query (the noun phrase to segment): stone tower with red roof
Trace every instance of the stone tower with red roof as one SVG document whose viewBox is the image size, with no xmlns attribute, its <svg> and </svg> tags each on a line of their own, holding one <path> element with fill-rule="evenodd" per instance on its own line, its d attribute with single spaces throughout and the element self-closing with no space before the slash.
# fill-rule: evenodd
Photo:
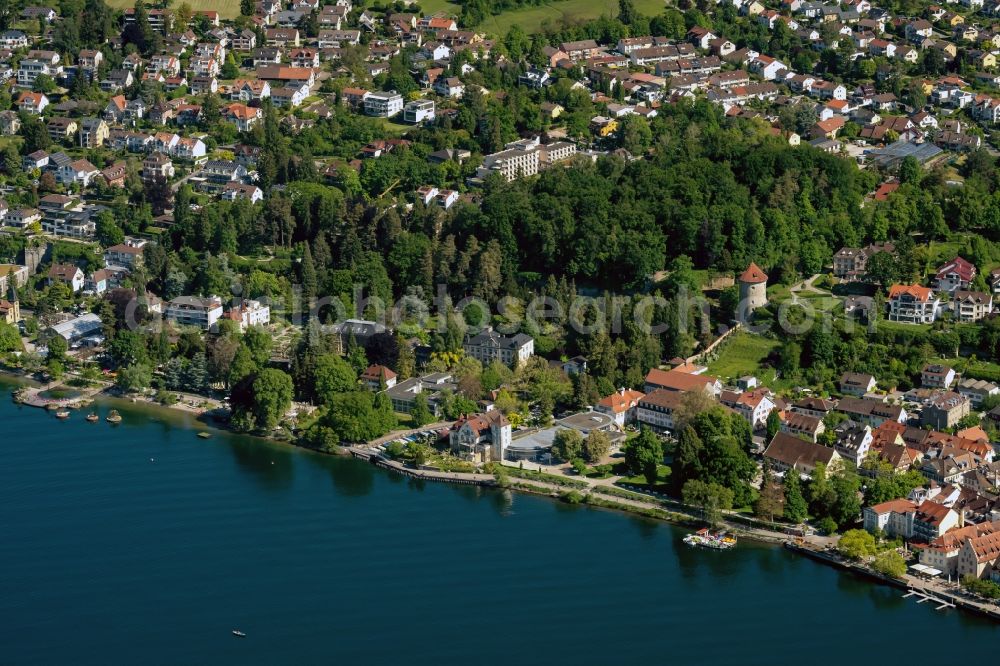
<svg viewBox="0 0 1000 666">
<path fill-rule="evenodd" d="M 747 320 L 754 310 L 767 304 L 766 290 L 768 277 L 756 263 L 751 262 L 749 266 L 738 278 L 740 301 L 738 319 L 742 321 Z"/>
</svg>

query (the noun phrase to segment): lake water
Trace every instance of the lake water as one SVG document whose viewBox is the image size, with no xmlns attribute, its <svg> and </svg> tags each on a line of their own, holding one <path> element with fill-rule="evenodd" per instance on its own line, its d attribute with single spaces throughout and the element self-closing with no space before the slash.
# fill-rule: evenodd
<svg viewBox="0 0 1000 666">
<path fill-rule="evenodd" d="M 684 532 L 670 526 L 612 512 L 564 505 L 544 498 L 408 480 L 362 463 L 221 433 L 202 441 L 190 419 L 122 409 L 122 425 L 85 422 L 83 411 L 62 422 L 41 410 L 17 406 L 0 396 L 0 582 L 0 662 L 7 664 L 224 664 L 423 664 L 778 663 L 913 662 L 970 648 L 983 657 L 1000 645 L 999 626 L 956 611 L 940 611 L 776 548 L 743 543 L 733 552 L 693 551 L 679 542 Z M 246 639 L 230 635 L 234 627 L 245 631 Z"/>
</svg>

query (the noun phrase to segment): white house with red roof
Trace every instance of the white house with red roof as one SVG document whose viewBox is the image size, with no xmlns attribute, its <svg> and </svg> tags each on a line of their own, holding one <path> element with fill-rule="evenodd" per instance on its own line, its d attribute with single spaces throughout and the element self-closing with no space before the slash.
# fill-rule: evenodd
<svg viewBox="0 0 1000 666">
<path fill-rule="evenodd" d="M 397 374 L 389 368 L 383 365 L 376 365 L 372 364 L 360 376 L 361 382 L 371 390 L 376 391 L 391 388 L 397 384 Z"/>
<path fill-rule="evenodd" d="M 23 112 L 36 115 L 41 113 L 50 103 L 46 95 L 36 92 L 28 91 L 24 91 L 19 96 L 16 103 L 19 110 Z"/>
<path fill-rule="evenodd" d="M 601 399 L 594 407 L 594 410 L 611 416 L 619 427 L 623 427 L 627 424 L 636 421 L 636 411 L 639 401 L 644 397 L 644 393 L 631 389 L 622 388 L 614 393 Z"/>
<path fill-rule="evenodd" d="M 959 290 L 967 290 L 977 274 L 977 269 L 972 263 L 961 257 L 957 256 L 950 261 L 938 268 L 935 277 L 935 286 L 937 290 L 950 293 Z"/>
<path fill-rule="evenodd" d="M 449 442 L 452 452 L 462 458 L 480 463 L 503 460 L 512 439 L 512 426 L 501 411 L 495 409 L 482 413 L 462 417 L 451 426 L 449 433 Z"/>
<path fill-rule="evenodd" d="M 776 407 L 771 398 L 771 392 L 765 388 L 758 388 L 748 391 L 741 392 L 729 391 L 724 391 L 720 394 L 719 401 L 737 412 L 755 429 L 764 426 L 771 411 Z"/>
<path fill-rule="evenodd" d="M 907 285 L 897 284 L 891 286 L 888 295 L 888 319 L 892 321 L 915 324 L 928 324 L 934 322 L 940 310 L 940 301 L 934 294 L 932 289 L 918 285 Z"/>
</svg>

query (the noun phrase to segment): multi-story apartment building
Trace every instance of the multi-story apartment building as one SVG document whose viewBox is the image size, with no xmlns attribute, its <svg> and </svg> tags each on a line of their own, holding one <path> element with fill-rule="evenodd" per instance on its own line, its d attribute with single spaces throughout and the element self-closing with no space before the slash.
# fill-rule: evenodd
<svg viewBox="0 0 1000 666">
<path fill-rule="evenodd" d="M 929 324 L 935 321 L 940 309 L 940 302 L 931 289 L 918 285 L 905 285 L 897 284 L 890 288 L 888 298 L 888 317 L 890 321 L 915 324 Z"/>
<path fill-rule="evenodd" d="M 364 100 L 364 110 L 367 115 L 381 117 L 392 117 L 403 111 L 404 105 L 404 100 L 402 96 L 394 91 L 388 92 L 372 92 L 367 95 Z"/>
<path fill-rule="evenodd" d="M 510 366 L 516 366 L 525 361 L 534 354 L 534 338 L 522 332 L 511 336 L 503 336 L 489 327 L 477 335 L 466 337 L 463 343 L 463 349 L 467 355 L 480 361 L 484 366 L 496 360 Z"/>
<path fill-rule="evenodd" d="M 165 315 L 167 320 L 177 325 L 194 326 L 207 330 L 216 324 L 223 314 L 223 307 L 221 299 L 217 296 L 211 296 L 204 298 L 193 296 L 180 296 L 169 301 L 166 308 Z"/>
</svg>

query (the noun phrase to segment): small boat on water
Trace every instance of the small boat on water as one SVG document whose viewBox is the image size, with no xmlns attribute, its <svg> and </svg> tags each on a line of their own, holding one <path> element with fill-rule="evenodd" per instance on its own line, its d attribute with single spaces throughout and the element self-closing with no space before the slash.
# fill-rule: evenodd
<svg viewBox="0 0 1000 666">
<path fill-rule="evenodd" d="M 211 433 L 205 431 L 201 431 L 197 433 L 197 437 L 204 439 L 208 439 L 212 437 Z"/>
<path fill-rule="evenodd" d="M 119 423 L 123 420 L 121 416 L 117 410 L 111 410 L 106 417 L 106 421 L 110 423 L 115 424 Z"/>
<path fill-rule="evenodd" d="M 96 422 L 99 420 L 99 416 L 96 412 L 92 412 L 85 417 L 88 422 Z"/>
<path fill-rule="evenodd" d="M 68 419 L 70 416 L 70 412 L 65 410 L 60 411 L 56 412 L 55 416 L 60 419 Z"/>
<path fill-rule="evenodd" d="M 233 635 L 240 638 L 247 637 L 245 633 L 237 629 L 231 630 Z"/>
<path fill-rule="evenodd" d="M 725 550 L 733 548 L 737 545 L 737 540 L 735 536 L 722 531 L 711 532 L 708 528 L 704 528 L 694 533 L 687 535 L 683 540 L 686 544 L 697 547 L 701 547 L 718 550 Z"/>
</svg>

